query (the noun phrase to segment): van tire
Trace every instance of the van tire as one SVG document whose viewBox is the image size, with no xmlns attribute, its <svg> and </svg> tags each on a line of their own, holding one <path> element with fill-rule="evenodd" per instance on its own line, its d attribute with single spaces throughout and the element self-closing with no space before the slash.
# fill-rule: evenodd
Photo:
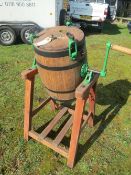
<svg viewBox="0 0 131 175">
<path fill-rule="evenodd" d="M 66 19 L 67 13 L 65 9 L 62 9 L 60 12 L 59 22 L 60 26 L 65 25 L 65 21 Z"/>
<path fill-rule="evenodd" d="M 98 27 L 97 31 L 100 33 L 102 33 L 103 28 L 104 24 L 102 23 L 98 23 Z"/>
<path fill-rule="evenodd" d="M 97 29 L 98 33 L 102 33 L 102 28 L 99 28 Z"/>
<path fill-rule="evenodd" d="M 15 29 L 14 31 L 11 27 L 7 26 L 4 26 L 0 27 L 0 44 L 5 46 L 9 46 L 15 43 L 16 41 L 16 34 Z"/>
<path fill-rule="evenodd" d="M 27 26 L 27 27 L 22 28 L 20 35 L 22 40 L 25 44 L 31 44 L 29 40 L 30 30 L 31 32 L 32 27 Z"/>
</svg>

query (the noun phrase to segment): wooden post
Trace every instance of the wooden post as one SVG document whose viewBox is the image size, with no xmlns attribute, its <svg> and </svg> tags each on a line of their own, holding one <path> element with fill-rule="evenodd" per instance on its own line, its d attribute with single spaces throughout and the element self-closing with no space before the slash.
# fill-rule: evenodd
<svg viewBox="0 0 131 175">
<path fill-rule="evenodd" d="M 31 129 L 32 115 L 33 101 L 34 85 L 34 78 L 30 79 L 26 79 L 25 82 L 25 102 L 24 117 L 24 138 L 27 142 L 29 139 L 29 134 L 28 134 Z"/>
<path fill-rule="evenodd" d="M 77 98 L 76 103 L 76 105 L 74 115 L 72 130 L 71 137 L 69 152 L 68 160 L 67 165 L 71 168 L 73 168 L 75 161 L 76 155 L 78 144 L 80 132 L 82 121 L 84 109 L 85 104 L 85 100 L 84 100 L 81 98 Z"/>
<path fill-rule="evenodd" d="M 32 116 L 33 116 L 32 112 L 33 104 L 33 99 L 34 89 L 34 85 L 35 75 L 38 74 L 38 69 L 29 69 L 27 70 L 26 70 L 21 73 L 22 79 L 26 80 L 25 81 L 25 101 L 24 116 L 24 138 L 27 142 L 29 139 L 29 132 L 31 129 Z"/>
</svg>

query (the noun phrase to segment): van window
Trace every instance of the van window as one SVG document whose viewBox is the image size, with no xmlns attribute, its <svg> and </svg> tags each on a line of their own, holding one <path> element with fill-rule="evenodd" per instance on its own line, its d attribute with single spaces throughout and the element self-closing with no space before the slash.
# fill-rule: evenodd
<svg viewBox="0 0 131 175">
<path fill-rule="evenodd" d="M 105 2 L 111 6 L 115 6 L 116 2 L 116 0 L 105 0 Z"/>
<path fill-rule="evenodd" d="M 97 0 L 98 3 L 105 3 L 105 0 Z"/>
<path fill-rule="evenodd" d="M 105 3 L 110 4 L 110 0 L 105 0 Z"/>
<path fill-rule="evenodd" d="M 115 6 L 116 0 L 110 0 L 110 4 L 111 6 Z"/>
<path fill-rule="evenodd" d="M 87 2 L 88 3 L 93 2 L 97 2 L 97 0 L 68 0 L 70 1 L 83 2 Z"/>
<path fill-rule="evenodd" d="M 83 2 L 88 2 L 88 3 L 92 2 L 96 2 L 98 0 L 77 0 Z"/>
<path fill-rule="evenodd" d="M 90 0 L 90 2 L 96 2 L 96 0 Z"/>
</svg>

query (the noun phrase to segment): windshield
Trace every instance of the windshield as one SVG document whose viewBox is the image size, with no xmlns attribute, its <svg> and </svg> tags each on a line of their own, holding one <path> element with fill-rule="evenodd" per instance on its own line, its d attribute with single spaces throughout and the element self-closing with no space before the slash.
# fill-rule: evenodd
<svg viewBox="0 0 131 175">
<path fill-rule="evenodd" d="M 111 6 L 115 6 L 116 2 L 116 0 L 68 0 L 70 1 L 81 2 L 90 3 L 94 2 L 99 3 L 104 3 L 102 4 L 106 3 L 110 5 Z"/>
<path fill-rule="evenodd" d="M 105 3 L 105 0 L 97 0 L 98 3 Z"/>
<path fill-rule="evenodd" d="M 85 2 L 89 3 L 92 2 L 96 2 L 98 0 L 68 0 L 70 1 L 81 2 Z"/>
<path fill-rule="evenodd" d="M 111 6 L 115 6 L 116 2 L 116 0 L 105 0 L 105 2 Z"/>
<path fill-rule="evenodd" d="M 105 0 L 68 0 L 70 1 L 81 2 L 85 2 L 89 3 L 94 2 L 101 3 L 105 3 Z M 108 0 L 108 1 L 109 1 L 110 0 Z"/>
</svg>

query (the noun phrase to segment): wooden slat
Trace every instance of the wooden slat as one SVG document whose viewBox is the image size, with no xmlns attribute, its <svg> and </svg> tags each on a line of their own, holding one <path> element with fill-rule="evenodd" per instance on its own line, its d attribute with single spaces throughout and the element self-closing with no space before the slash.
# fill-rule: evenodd
<svg viewBox="0 0 131 175">
<path fill-rule="evenodd" d="M 32 114 L 33 116 L 37 114 L 51 99 L 50 97 L 43 102 L 35 109 L 33 110 Z"/>
<path fill-rule="evenodd" d="M 50 148 L 57 152 L 63 156 L 67 158 L 68 158 L 68 149 L 66 149 L 60 146 L 56 146 L 52 144 L 52 140 L 45 138 L 47 139 L 43 139 L 40 135 L 41 134 L 36 133 L 36 132 L 32 130 L 30 131 L 29 132 L 29 136 L 39 142 L 43 144 L 44 145 L 45 145 Z"/>
<path fill-rule="evenodd" d="M 23 71 L 21 74 L 22 79 L 32 79 L 37 73 L 38 75 L 38 69 L 30 69 Z"/>
<path fill-rule="evenodd" d="M 70 118 L 62 129 L 57 136 L 53 142 L 54 145 L 59 145 L 62 140 L 67 132 L 70 128 L 72 124 L 73 120 L 73 117 L 70 117 Z"/>
<path fill-rule="evenodd" d="M 32 80 L 26 79 L 25 82 L 25 98 L 24 102 L 25 101 L 24 116 L 24 136 L 25 140 L 29 141 L 27 140 L 29 140 L 28 134 L 28 131 L 31 130 L 32 120 L 32 111 L 33 103 L 34 87 L 34 78 L 30 79 Z"/>
<path fill-rule="evenodd" d="M 71 115 L 75 115 L 74 114 L 75 111 L 71 109 L 68 109 L 68 111 Z M 88 115 L 83 115 L 83 120 L 86 120 Z"/>
<path fill-rule="evenodd" d="M 56 116 L 49 124 L 42 132 L 41 134 L 42 138 L 45 138 L 57 123 L 62 117 L 65 113 L 66 115 L 66 113 L 68 110 L 67 106 L 66 108 L 65 106 Z"/>
</svg>

